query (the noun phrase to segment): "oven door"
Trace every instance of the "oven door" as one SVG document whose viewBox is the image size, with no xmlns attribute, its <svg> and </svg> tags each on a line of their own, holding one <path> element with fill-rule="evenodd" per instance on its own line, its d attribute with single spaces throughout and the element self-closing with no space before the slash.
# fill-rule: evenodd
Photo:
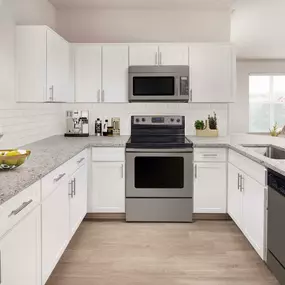
<svg viewBox="0 0 285 285">
<path fill-rule="evenodd" d="M 129 102 L 140 101 L 174 101 L 189 102 L 189 94 L 185 95 L 181 95 L 180 76 L 176 75 L 172 73 L 129 73 Z"/>
<path fill-rule="evenodd" d="M 126 152 L 126 197 L 129 198 L 141 197 L 148 198 L 159 198 L 163 197 L 176 198 L 191 198 L 193 195 L 193 153 L 189 152 L 175 152 L 172 150 L 159 152 L 150 151 L 144 152 Z"/>
</svg>

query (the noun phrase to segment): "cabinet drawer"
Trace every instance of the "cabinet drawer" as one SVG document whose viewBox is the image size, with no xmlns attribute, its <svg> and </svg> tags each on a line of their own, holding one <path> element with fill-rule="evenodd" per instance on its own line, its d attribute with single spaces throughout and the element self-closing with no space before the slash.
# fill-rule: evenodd
<svg viewBox="0 0 285 285">
<path fill-rule="evenodd" d="M 97 148 L 92 148 L 92 161 L 99 161 L 121 162 L 125 161 L 125 149 L 123 148 L 103 148 L 99 147 Z"/>
<path fill-rule="evenodd" d="M 40 185 L 40 181 L 38 181 L 9 200 L 5 203 L 0 206 L 0 237 L 13 227 L 16 224 L 25 216 L 33 210 L 40 202 L 41 189 Z"/>
<path fill-rule="evenodd" d="M 261 185 L 266 186 L 266 170 L 263 166 L 240 154 L 230 149 L 229 154 L 229 162 L 245 173 L 249 176 L 254 179 L 261 184 Z"/>
<path fill-rule="evenodd" d="M 87 162 L 88 155 L 87 154 L 87 150 L 84 150 L 71 159 L 68 163 L 68 168 L 69 166 L 70 171 L 69 175 L 71 175 L 78 169 Z"/>
<path fill-rule="evenodd" d="M 60 166 L 50 173 L 44 177 L 43 177 L 41 181 L 42 183 L 42 201 L 46 199 L 61 183 L 64 180 L 72 174 L 72 165 L 71 161 L 68 161 L 68 162 Z"/>
<path fill-rule="evenodd" d="M 215 162 L 219 161 L 224 162 L 226 161 L 226 149 L 222 148 L 195 148 L 194 151 L 194 161 L 199 162 Z"/>
</svg>

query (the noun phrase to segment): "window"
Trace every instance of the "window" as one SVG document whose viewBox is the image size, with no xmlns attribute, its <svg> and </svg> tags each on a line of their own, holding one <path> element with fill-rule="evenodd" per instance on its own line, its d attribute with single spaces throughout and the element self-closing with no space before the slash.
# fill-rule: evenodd
<svg viewBox="0 0 285 285">
<path fill-rule="evenodd" d="M 249 132 L 264 132 L 268 133 L 270 128 L 276 123 L 277 123 L 279 127 L 283 127 L 285 124 L 285 75 L 250 75 L 249 78 Z"/>
</svg>

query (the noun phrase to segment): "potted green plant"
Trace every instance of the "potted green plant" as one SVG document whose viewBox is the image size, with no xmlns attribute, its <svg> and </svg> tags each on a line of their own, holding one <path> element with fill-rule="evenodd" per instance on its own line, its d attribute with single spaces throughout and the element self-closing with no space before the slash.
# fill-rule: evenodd
<svg viewBox="0 0 285 285">
<path fill-rule="evenodd" d="M 202 120 L 196 120 L 195 122 L 196 136 L 209 137 L 214 137 L 218 136 L 218 129 L 217 124 L 218 126 L 217 120 L 217 116 L 215 112 L 214 112 L 213 116 L 209 115 L 208 114 L 208 118 L 205 122 Z"/>
</svg>

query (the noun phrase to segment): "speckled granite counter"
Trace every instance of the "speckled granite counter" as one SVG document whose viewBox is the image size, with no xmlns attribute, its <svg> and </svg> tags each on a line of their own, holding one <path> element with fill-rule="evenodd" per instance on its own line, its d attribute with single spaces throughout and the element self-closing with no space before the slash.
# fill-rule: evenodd
<svg viewBox="0 0 285 285">
<path fill-rule="evenodd" d="M 186 136 L 194 143 L 194 147 L 216 147 L 214 148 L 226 147 L 231 149 L 241 154 L 262 165 L 267 168 L 269 168 L 285 176 L 285 160 L 277 160 L 271 159 L 262 155 L 255 151 L 242 146 L 240 145 L 273 145 L 285 149 L 285 138 L 280 137 L 276 138 L 268 135 L 261 135 L 239 134 L 223 137 L 211 138 L 191 136 Z"/>
<path fill-rule="evenodd" d="M 93 146 L 96 147 L 124 147 L 129 137 L 130 136 L 108 137 L 99 137 L 91 136 L 87 138 L 66 138 L 63 136 L 55 136 L 24 146 L 20 149 L 28 149 L 32 151 L 30 158 L 26 162 L 26 163 L 17 169 L 10 171 L 0 171 L 0 205 L 5 202 L 55 169 L 79 153 L 87 147 Z"/>
</svg>

